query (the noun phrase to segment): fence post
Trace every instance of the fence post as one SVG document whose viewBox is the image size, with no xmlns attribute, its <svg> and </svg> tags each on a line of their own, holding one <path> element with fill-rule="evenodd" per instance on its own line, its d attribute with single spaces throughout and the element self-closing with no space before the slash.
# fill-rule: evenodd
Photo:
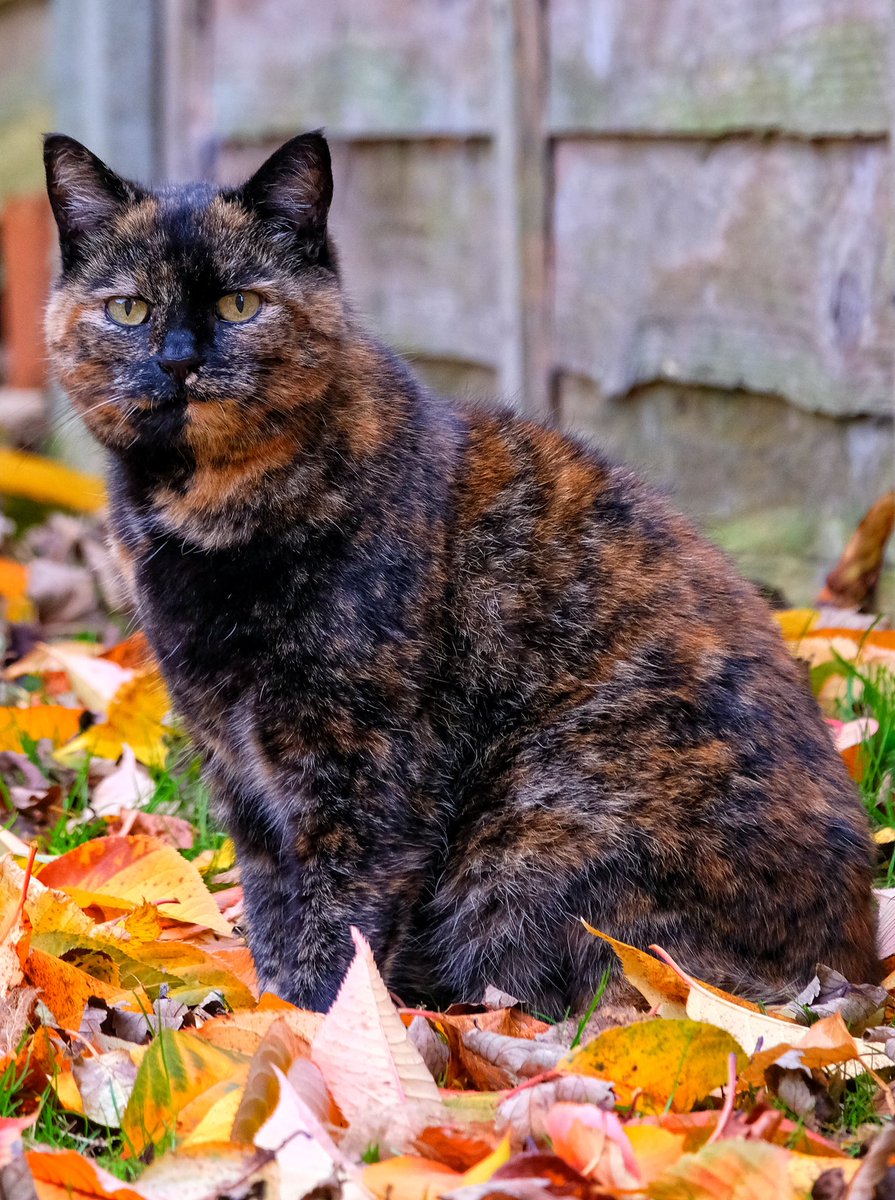
<svg viewBox="0 0 895 1200">
<path fill-rule="evenodd" d="M 501 394 L 531 416 L 551 415 L 551 366 L 548 239 L 549 203 L 549 149 L 546 133 L 547 73 L 548 69 L 546 8 L 544 0 L 492 0 L 496 90 L 495 119 L 495 161 L 501 343 L 497 353 Z"/>
</svg>

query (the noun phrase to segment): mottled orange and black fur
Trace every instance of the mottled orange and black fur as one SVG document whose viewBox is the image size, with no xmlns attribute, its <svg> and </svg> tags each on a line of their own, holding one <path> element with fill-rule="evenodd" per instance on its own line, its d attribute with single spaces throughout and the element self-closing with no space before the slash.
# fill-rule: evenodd
<svg viewBox="0 0 895 1200">
<path fill-rule="evenodd" d="M 46 140 L 49 192 L 60 229 L 63 269 L 47 316 L 51 354 L 59 378 L 110 457 L 113 528 L 133 573 L 140 612 L 180 710 L 205 756 L 213 793 L 238 846 L 250 917 L 250 938 L 262 984 L 303 1005 L 326 1008 L 350 959 L 349 924 L 365 931 L 391 986 L 407 1000 L 475 1000 L 490 983 L 555 1014 L 588 1000 L 612 955 L 577 918 L 641 947 L 659 942 L 698 976 L 749 995 L 772 998 L 805 981 L 820 960 L 861 981 L 876 974 L 869 842 L 860 805 L 824 725 L 763 604 L 720 554 L 640 482 L 584 444 L 508 412 L 482 411 L 432 397 L 399 360 L 362 329 L 344 299 L 325 224 L 332 186 L 326 141 L 313 133 L 288 142 L 243 187 L 146 189 L 120 179 L 75 141 L 55 134 Z M 263 306 L 245 325 L 216 319 L 216 299 L 239 288 L 257 291 Z M 139 296 L 152 306 L 146 324 L 124 329 L 106 316 L 105 300 Z"/>
</svg>

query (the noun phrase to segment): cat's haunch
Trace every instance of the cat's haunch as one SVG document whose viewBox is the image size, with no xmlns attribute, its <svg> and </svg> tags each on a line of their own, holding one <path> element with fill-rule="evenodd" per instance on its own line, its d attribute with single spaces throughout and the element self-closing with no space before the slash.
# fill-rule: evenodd
<svg viewBox="0 0 895 1200">
<path fill-rule="evenodd" d="M 641 948 L 657 942 L 700 978 L 759 999 L 777 999 L 808 979 L 821 961 L 859 983 L 877 977 L 869 834 L 862 808 L 816 707 L 762 602 L 722 555 L 639 481 L 582 442 L 510 413 L 435 398 L 357 321 L 343 295 L 326 222 L 333 186 L 326 140 L 316 132 L 288 141 L 240 188 L 195 185 L 152 190 L 120 178 L 75 140 L 55 134 L 46 139 L 47 186 L 60 231 L 62 269 L 47 315 L 48 340 L 56 374 L 109 456 L 113 525 L 145 628 L 198 748 L 221 815 L 236 840 L 248 907 L 249 938 L 262 985 L 306 1007 L 327 1008 L 351 956 L 350 924 L 366 933 L 390 986 L 407 1001 L 477 1000 L 491 983 L 547 1014 L 583 1006 L 614 956 L 577 918 Z"/>
</svg>

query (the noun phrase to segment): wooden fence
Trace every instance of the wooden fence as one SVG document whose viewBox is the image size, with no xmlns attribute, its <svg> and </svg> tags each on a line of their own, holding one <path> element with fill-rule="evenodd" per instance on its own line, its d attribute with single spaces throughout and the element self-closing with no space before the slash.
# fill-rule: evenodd
<svg viewBox="0 0 895 1200">
<path fill-rule="evenodd" d="M 303 0 L 54 0 L 60 125 L 86 138 L 119 169 L 146 176 L 235 178 L 253 168 L 275 143 L 303 129 L 325 126 L 333 145 L 337 186 L 333 220 L 349 289 L 376 328 L 446 390 L 490 393 L 579 429 L 635 463 L 732 547 L 748 568 L 806 597 L 865 506 L 892 484 L 895 206 L 891 144 L 895 8 L 890 0 Z"/>
</svg>

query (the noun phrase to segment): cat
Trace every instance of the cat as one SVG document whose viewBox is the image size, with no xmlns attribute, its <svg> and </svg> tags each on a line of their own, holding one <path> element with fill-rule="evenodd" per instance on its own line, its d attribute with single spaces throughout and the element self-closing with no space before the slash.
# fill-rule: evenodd
<svg viewBox="0 0 895 1200">
<path fill-rule="evenodd" d="M 48 346 L 57 377 L 108 454 L 113 533 L 175 703 L 203 755 L 215 803 L 237 846 L 260 985 L 306 1008 L 327 1009 L 351 959 L 350 925 L 366 934 L 389 986 L 406 1001 L 477 1001 L 490 983 L 546 1015 L 583 1008 L 615 956 L 579 919 L 640 948 L 657 942 L 699 978 L 763 1001 L 790 995 L 823 961 L 858 982 L 877 978 L 871 844 L 862 808 L 821 716 L 764 603 L 718 551 L 633 475 L 581 441 L 513 413 L 436 398 L 360 324 L 345 299 L 327 221 L 333 186 L 328 144 L 318 131 L 289 140 L 242 187 L 191 185 L 152 190 L 121 178 L 78 142 L 54 133 L 44 143 L 49 194 L 59 231 L 62 267 L 47 313 Z"/>
</svg>

